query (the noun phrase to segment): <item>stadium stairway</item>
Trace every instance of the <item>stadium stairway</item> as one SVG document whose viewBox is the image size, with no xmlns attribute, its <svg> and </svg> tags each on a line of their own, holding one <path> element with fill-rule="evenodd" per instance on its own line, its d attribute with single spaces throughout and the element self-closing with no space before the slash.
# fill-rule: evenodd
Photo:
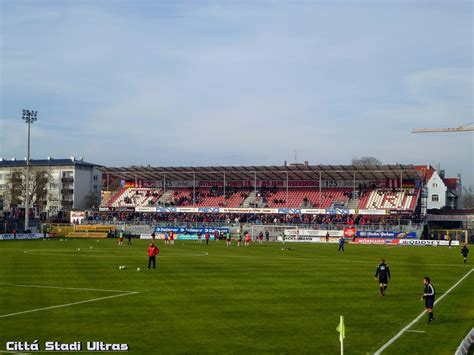
<svg viewBox="0 0 474 355">
<path fill-rule="evenodd" d="M 158 200 L 156 204 L 156 205 L 161 206 L 162 206 L 171 199 L 170 198 L 170 197 L 173 192 L 173 190 L 168 190 L 164 192 Z"/>
<path fill-rule="evenodd" d="M 357 209 L 359 205 L 360 201 L 359 196 L 348 201 L 347 205 L 346 203 L 346 208 L 349 209 Z"/>
<path fill-rule="evenodd" d="M 252 191 L 245 199 L 242 203 L 241 207 L 245 208 L 249 208 L 250 205 L 254 205 L 256 200 L 256 195 L 255 191 Z"/>
</svg>

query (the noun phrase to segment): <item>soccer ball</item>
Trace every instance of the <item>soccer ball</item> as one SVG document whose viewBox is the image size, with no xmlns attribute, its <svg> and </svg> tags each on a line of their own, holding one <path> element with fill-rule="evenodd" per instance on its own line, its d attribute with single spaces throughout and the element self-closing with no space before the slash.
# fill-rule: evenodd
<svg viewBox="0 0 474 355">
<path fill-rule="evenodd" d="M 138 267 L 137 270 L 138 271 L 142 270 Z"/>
<path fill-rule="evenodd" d="M 90 245 L 90 249 L 93 249 L 92 245 L 91 247 Z"/>
<path fill-rule="evenodd" d="M 79 251 L 80 251 L 80 248 L 76 249 Z"/>
</svg>

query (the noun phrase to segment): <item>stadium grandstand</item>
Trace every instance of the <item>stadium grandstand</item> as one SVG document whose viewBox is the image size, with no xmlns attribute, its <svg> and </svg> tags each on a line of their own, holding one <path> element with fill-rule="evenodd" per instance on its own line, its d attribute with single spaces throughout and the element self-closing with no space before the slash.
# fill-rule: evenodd
<svg viewBox="0 0 474 355">
<path fill-rule="evenodd" d="M 419 201 L 422 179 L 420 172 L 412 165 L 388 165 L 376 166 L 292 164 L 279 166 L 152 167 L 148 166 L 116 167 L 102 167 L 102 172 L 104 193 L 102 201 L 102 209 L 118 210 L 122 208 L 138 208 L 149 212 L 156 208 L 204 208 L 243 209 L 253 208 L 260 209 L 309 209 L 322 210 L 332 209 L 372 211 L 385 211 L 389 213 L 414 213 Z"/>
</svg>

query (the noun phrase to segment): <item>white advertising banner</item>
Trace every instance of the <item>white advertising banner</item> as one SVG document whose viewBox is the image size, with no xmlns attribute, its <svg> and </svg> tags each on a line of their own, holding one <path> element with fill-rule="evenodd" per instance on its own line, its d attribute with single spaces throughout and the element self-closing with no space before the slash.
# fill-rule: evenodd
<svg viewBox="0 0 474 355">
<path fill-rule="evenodd" d="M 70 214 L 70 223 L 73 224 L 81 224 L 83 219 L 85 218 L 85 212 L 83 211 L 71 211 Z"/>
<path fill-rule="evenodd" d="M 324 209 L 301 209 L 301 213 L 304 214 L 312 214 L 317 215 L 322 214 L 326 214 L 326 210 Z"/>
<path fill-rule="evenodd" d="M 378 209 L 358 209 L 360 210 L 356 210 L 356 213 L 363 215 L 388 215 L 390 211 Z"/>
<path fill-rule="evenodd" d="M 26 234 L 20 233 L 22 234 L 16 234 L 16 236 L 15 237 L 13 233 L 8 233 L 10 234 L 0 234 L 0 240 L 18 240 L 35 239 L 39 239 L 43 238 L 43 234 L 39 233 L 34 233 Z"/>
<path fill-rule="evenodd" d="M 400 239 L 399 241 L 399 245 L 421 246 L 449 246 L 449 242 L 445 240 L 428 240 L 408 239 Z M 453 246 L 458 246 L 460 245 L 459 241 L 452 241 L 451 244 Z"/>
<path fill-rule="evenodd" d="M 156 212 L 157 210 L 157 208 L 152 206 L 149 206 L 145 207 L 136 207 L 135 210 L 137 212 Z"/>
<path fill-rule="evenodd" d="M 310 236 L 325 237 L 328 232 L 330 237 L 341 237 L 345 234 L 343 230 L 312 230 L 298 229 L 298 234 L 301 236 Z"/>
<path fill-rule="evenodd" d="M 318 237 L 309 237 L 299 236 L 297 237 L 286 237 L 285 240 L 285 244 L 286 242 L 295 243 L 320 243 L 321 241 L 322 240 Z M 278 239 L 278 241 L 283 242 L 283 240 L 281 236 L 279 236 Z"/>
</svg>

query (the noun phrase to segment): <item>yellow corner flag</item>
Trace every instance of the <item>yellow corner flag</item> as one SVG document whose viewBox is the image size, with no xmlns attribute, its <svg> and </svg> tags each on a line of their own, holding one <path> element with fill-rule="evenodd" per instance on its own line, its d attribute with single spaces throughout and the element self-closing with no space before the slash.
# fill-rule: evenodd
<svg viewBox="0 0 474 355">
<path fill-rule="evenodd" d="M 340 341 L 342 341 L 345 337 L 345 331 L 344 316 L 341 315 L 340 318 L 340 322 L 336 329 L 340 334 Z"/>
</svg>

